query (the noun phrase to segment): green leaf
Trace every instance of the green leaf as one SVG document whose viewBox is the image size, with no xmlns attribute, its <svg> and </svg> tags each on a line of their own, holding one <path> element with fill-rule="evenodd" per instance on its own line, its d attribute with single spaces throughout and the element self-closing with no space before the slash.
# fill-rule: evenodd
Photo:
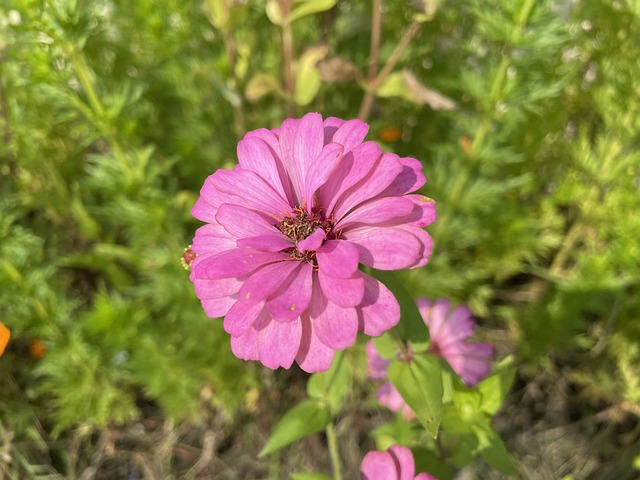
<svg viewBox="0 0 640 480">
<path fill-rule="evenodd" d="M 290 23 L 304 16 L 329 10 L 335 6 L 338 0 L 303 0 L 299 6 L 295 7 L 288 17 L 286 22 Z"/>
<path fill-rule="evenodd" d="M 283 26 L 285 24 L 285 20 L 284 15 L 281 8 L 278 0 L 268 0 L 266 6 L 266 12 L 267 16 L 272 23 L 279 26 Z"/>
<path fill-rule="evenodd" d="M 437 359 L 433 355 L 420 354 L 414 356 L 410 362 L 399 360 L 393 361 L 388 370 L 388 374 L 391 381 L 406 402 L 410 406 L 425 429 L 435 437 L 438 431 L 442 415 L 442 403 L 443 391 L 441 367 Z"/>
<path fill-rule="evenodd" d="M 384 359 L 389 360 L 396 358 L 398 353 L 398 345 L 395 341 L 392 336 L 389 332 L 384 332 L 381 336 L 373 338 L 373 340 L 376 350 L 380 356 Z"/>
<path fill-rule="evenodd" d="M 401 310 L 401 319 L 396 328 L 403 339 L 418 343 L 419 342 L 427 342 L 429 339 L 429 333 L 423 319 L 418 310 L 416 302 L 406 289 L 403 283 L 394 272 L 370 269 L 370 273 L 392 291 L 400 306 Z"/>
<path fill-rule="evenodd" d="M 426 448 L 411 449 L 415 460 L 415 472 L 427 472 L 431 475 L 439 480 L 453 480 L 453 475 L 451 467 L 438 455 L 436 455 L 433 451 Z"/>
<path fill-rule="evenodd" d="M 394 72 L 389 74 L 382 84 L 378 88 L 375 93 L 379 97 L 401 97 L 410 100 L 408 95 L 407 88 L 401 72 Z"/>
<path fill-rule="evenodd" d="M 400 72 L 395 72 L 389 75 L 380 87 L 376 90 L 376 95 L 380 97 L 401 97 L 415 104 L 421 105 L 424 104 L 428 105 L 434 110 L 444 110 L 448 111 L 456 109 L 457 106 L 455 102 L 441 93 L 422 84 L 409 70 L 403 70 Z"/>
<path fill-rule="evenodd" d="M 480 406 L 481 410 L 491 415 L 495 414 L 501 406 L 513 382 L 515 374 L 515 369 L 511 367 L 512 359 L 509 356 L 496 367 L 491 375 L 478 384 L 477 389 L 480 393 L 482 398 Z"/>
<path fill-rule="evenodd" d="M 376 443 L 376 447 L 380 450 L 385 450 L 394 444 L 409 445 L 415 441 L 419 432 L 417 429 L 412 429 L 411 423 L 401 417 L 397 417 L 394 421 L 378 426 L 373 430 L 372 435 L 375 439 Z"/>
<path fill-rule="evenodd" d="M 490 425 L 490 421 L 487 417 L 486 421 L 474 424 L 473 429 L 478 438 L 481 449 L 480 454 L 485 461 L 492 467 L 505 474 L 510 475 L 516 475 L 518 472 L 504 443 L 500 437 Z"/>
<path fill-rule="evenodd" d="M 212 25 L 217 28 L 223 30 L 227 28 L 230 16 L 230 0 L 205 0 L 204 6 L 205 14 Z"/>
<path fill-rule="evenodd" d="M 345 395 L 348 392 L 351 379 L 351 372 L 347 363 L 344 357 L 344 351 L 336 352 L 334 360 L 329 370 L 311 375 L 307 384 L 307 391 L 310 397 L 320 401 L 329 405 L 334 412 L 339 410 L 343 403 Z"/>
<path fill-rule="evenodd" d="M 266 73 L 259 72 L 251 78 L 246 87 L 245 92 L 245 96 L 249 102 L 254 103 L 267 94 L 280 91 L 280 86 L 274 76 Z"/>
<path fill-rule="evenodd" d="M 316 97 L 321 85 L 321 78 L 316 66 L 319 61 L 326 56 L 328 49 L 326 46 L 322 45 L 309 48 L 304 52 L 300 58 L 296 69 L 295 92 L 294 99 L 296 103 L 301 106 L 308 105 Z"/>
<path fill-rule="evenodd" d="M 328 407 L 314 399 L 310 399 L 302 402 L 290 410 L 281 418 L 267 442 L 258 457 L 261 457 L 274 452 L 291 443 L 313 433 L 323 430 L 327 426 L 331 420 L 331 416 Z"/>
<path fill-rule="evenodd" d="M 323 474 L 311 472 L 300 472 L 291 474 L 291 479 L 294 480 L 331 480 L 331 477 Z"/>
</svg>

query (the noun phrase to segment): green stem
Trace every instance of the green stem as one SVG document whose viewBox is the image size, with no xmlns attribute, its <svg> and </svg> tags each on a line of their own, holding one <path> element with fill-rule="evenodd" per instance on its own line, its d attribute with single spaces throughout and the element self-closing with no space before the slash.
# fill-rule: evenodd
<svg viewBox="0 0 640 480">
<path fill-rule="evenodd" d="M 296 86 L 293 66 L 294 62 L 293 43 L 293 34 L 290 21 L 289 23 L 288 18 L 291 11 L 291 0 L 281 0 L 280 3 L 284 16 L 287 20 L 282 26 L 282 40 L 284 67 L 285 84 L 288 97 L 287 111 L 289 116 L 295 116 L 295 94 Z"/>
<path fill-rule="evenodd" d="M 329 423 L 325 429 L 326 433 L 333 472 L 333 480 L 342 480 L 342 476 L 341 463 L 339 454 L 337 441 L 335 431 L 333 423 Z"/>
<path fill-rule="evenodd" d="M 280 477 L 280 452 L 274 452 L 269 456 L 268 475 L 269 480 L 278 480 Z"/>
</svg>

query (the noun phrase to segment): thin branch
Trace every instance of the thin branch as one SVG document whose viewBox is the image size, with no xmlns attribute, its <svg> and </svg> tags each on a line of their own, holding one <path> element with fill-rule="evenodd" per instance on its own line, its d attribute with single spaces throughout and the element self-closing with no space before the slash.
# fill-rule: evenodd
<svg viewBox="0 0 640 480">
<path fill-rule="evenodd" d="M 369 117 L 377 90 L 386 79 L 395 67 L 401 56 L 407 47 L 420 30 L 421 26 L 421 22 L 413 21 L 398 43 L 384 66 L 373 82 L 370 83 L 360 108 L 358 115 L 358 119 L 365 121 Z"/>
<path fill-rule="evenodd" d="M 372 84 L 376 78 L 379 58 L 379 52 L 381 32 L 382 4 L 382 0 L 373 0 L 372 20 L 371 43 L 368 76 L 368 83 Z"/>
<path fill-rule="evenodd" d="M 225 49 L 229 64 L 231 87 L 237 94 L 240 83 L 240 80 L 236 72 L 237 58 L 237 51 L 231 30 L 227 29 L 222 32 Z M 234 127 L 235 133 L 239 138 L 243 136 L 245 132 L 245 126 L 244 113 L 242 101 L 233 104 L 234 120 Z M 238 94 L 239 99 L 243 97 Z"/>
<path fill-rule="evenodd" d="M 287 114 L 291 117 L 295 116 L 295 107 L 294 103 L 295 91 L 295 80 L 293 66 L 294 62 L 293 47 L 293 35 L 290 22 L 286 21 L 282 27 L 282 41 L 284 66 L 285 84 L 286 90 L 288 94 Z M 284 19 L 288 18 L 291 10 L 291 0 L 281 0 L 280 3 Z"/>
</svg>

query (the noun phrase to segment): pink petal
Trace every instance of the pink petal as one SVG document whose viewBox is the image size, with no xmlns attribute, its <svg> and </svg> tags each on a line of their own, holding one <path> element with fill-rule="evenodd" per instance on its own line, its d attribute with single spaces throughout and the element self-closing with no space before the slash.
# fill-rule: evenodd
<svg viewBox="0 0 640 480">
<path fill-rule="evenodd" d="M 201 255 L 207 253 L 215 254 L 235 248 L 236 240 L 221 226 L 214 223 L 204 225 L 197 229 L 193 240 L 192 249 L 197 253 Z"/>
<path fill-rule="evenodd" d="M 430 198 L 422 195 L 414 194 L 403 197 L 411 200 L 414 204 L 414 209 L 406 220 L 406 223 L 420 227 L 424 227 L 434 222 L 437 218 L 436 209 L 436 202 Z"/>
<path fill-rule="evenodd" d="M 309 314 L 317 336 L 325 345 L 335 350 L 341 350 L 355 343 L 358 329 L 358 321 L 357 314 L 354 308 L 344 308 L 337 305 L 325 298 L 321 291 L 314 284 L 314 293 L 312 301 L 309 307 Z"/>
<path fill-rule="evenodd" d="M 423 229 L 412 225 L 397 225 L 395 228 L 402 230 L 414 236 L 418 241 L 420 246 L 420 250 L 416 258 L 416 262 L 406 268 L 414 269 L 426 265 L 433 249 L 433 240 L 429 233 Z"/>
<path fill-rule="evenodd" d="M 400 306 L 391 291 L 379 281 L 367 275 L 363 274 L 365 285 L 365 290 L 362 303 L 359 307 L 360 330 L 370 336 L 378 336 L 396 325 L 400 319 Z"/>
<path fill-rule="evenodd" d="M 359 262 L 371 267 L 382 270 L 396 270 L 410 267 L 421 259 L 420 254 L 422 249 L 422 245 L 416 236 L 400 228 L 384 228 L 366 227 L 352 230 L 345 234 L 344 239 L 355 246 L 359 253 Z"/>
<path fill-rule="evenodd" d="M 248 249 L 234 249 L 215 256 L 213 260 L 206 265 L 205 273 L 206 277 L 212 279 L 238 277 L 249 273 L 264 265 L 288 259 L 289 255 L 278 252 L 264 252 Z"/>
<path fill-rule="evenodd" d="M 297 243 L 297 248 L 299 252 L 313 251 L 317 250 L 321 246 L 323 242 L 326 238 L 326 234 L 323 229 L 318 228 L 310 235 L 306 238 L 298 242 Z"/>
<path fill-rule="evenodd" d="M 400 394 L 394 386 L 389 382 L 387 382 L 380 386 L 376 394 L 376 398 L 381 405 L 383 405 L 393 412 L 397 412 L 403 409 L 406 404 Z"/>
<path fill-rule="evenodd" d="M 324 120 L 323 124 L 324 136 L 324 143 L 325 145 L 332 142 L 332 139 L 339 127 L 346 123 L 345 121 L 336 117 L 329 117 Z"/>
<path fill-rule="evenodd" d="M 231 297 L 220 297 L 222 298 L 201 299 L 201 303 L 205 312 L 208 317 L 213 318 L 217 318 L 222 317 L 227 314 L 229 310 L 237 300 L 236 300 Z"/>
<path fill-rule="evenodd" d="M 288 201 L 278 193 L 259 176 L 253 172 L 242 169 L 240 166 L 236 166 L 232 171 L 219 170 L 213 175 L 209 177 L 217 190 L 233 196 L 236 201 L 224 203 L 236 203 L 265 214 L 271 216 L 275 217 L 285 212 L 291 212 L 291 206 Z"/>
<path fill-rule="evenodd" d="M 336 131 L 331 141 L 343 145 L 345 153 L 351 150 L 363 142 L 369 130 L 369 125 L 357 119 L 344 122 Z"/>
<path fill-rule="evenodd" d="M 397 157 L 403 167 L 402 169 L 387 188 L 381 193 L 381 196 L 397 196 L 412 192 L 423 186 L 426 182 L 425 176 L 422 172 L 423 166 L 420 161 L 409 157 L 403 158 Z"/>
<path fill-rule="evenodd" d="M 471 311 L 466 307 L 461 306 L 457 308 L 452 312 L 448 311 L 446 318 L 439 326 L 439 328 L 434 329 L 433 338 L 441 350 L 450 344 L 463 341 L 472 336 L 474 331 L 475 323 L 471 318 Z"/>
<path fill-rule="evenodd" d="M 342 278 L 351 278 L 358 267 L 358 260 L 359 256 L 357 248 L 347 242 L 336 240 L 329 240 L 317 250 L 316 256 L 319 268 L 325 275 Z"/>
<path fill-rule="evenodd" d="M 295 204 L 294 200 L 293 189 L 290 179 L 282 160 L 284 158 L 280 146 L 280 142 L 277 134 L 278 128 L 271 131 L 264 128 L 249 132 L 245 136 L 246 139 L 255 137 L 263 141 L 268 145 L 272 152 L 277 164 L 279 177 L 285 193 L 285 197 L 291 205 Z"/>
<path fill-rule="evenodd" d="M 288 278 L 291 273 L 299 267 L 299 262 L 295 261 L 285 261 L 267 265 L 251 274 L 239 290 L 239 298 L 243 303 L 252 304 L 260 302 L 272 295 L 279 289 Z"/>
<path fill-rule="evenodd" d="M 413 454 L 409 448 L 399 445 L 394 445 L 387 449 L 399 466 L 400 475 L 399 480 L 414 480 L 415 467 Z"/>
<path fill-rule="evenodd" d="M 282 153 L 280 147 L 278 136 L 272 131 L 265 128 L 261 128 L 246 133 L 244 139 L 252 139 L 256 138 L 261 140 L 266 143 L 271 150 L 274 158 L 278 159 L 282 159 Z"/>
<path fill-rule="evenodd" d="M 431 302 L 428 298 L 424 297 L 419 297 L 416 301 L 416 303 L 421 314 L 427 325 L 429 314 L 428 309 L 431 308 L 432 304 Z"/>
<path fill-rule="evenodd" d="M 258 333 L 258 352 L 260 361 L 268 368 L 275 369 L 279 367 L 290 368 L 297 354 L 300 347 L 302 332 L 302 328 L 300 318 L 290 322 L 284 323 L 272 320 L 263 328 Z"/>
<path fill-rule="evenodd" d="M 491 345 L 483 343 L 461 343 L 452 348 L 449 348 L 442 352 L 442 355 L 461 378 L 467 386 L 473 387 L 488 375 L 491 370 L 491 362 L 495 353 L 494 349 Z"/>
<path fill-rule="evenodd" d="M 321 116 L 316 113 L 309 113 L 294 123 L 289 120 L 285 121 L 280 130 L 279 138 L 282 152 L 284 156 L 283 161 L 291 179 L 296 197 L 299 203 L 306 198 L 305 184 L 306 174 L 312 162 L 316 160 L 324 144 L 324 135 Z"/>
<path fill-rule="evenodd" d="M 211 280 L 207 278 L 194 278 L 193 281 L 196 294 L 200 299 L 209 299 L 218 298 L 235 295 L 240 289 L 243 284 L 243 282 L 233 278 Z"/>
<path fill-rule="evenodd" d="M 361 474 L 361 480 L 399 480 L 399 477 L 396 465 L 393 459 L 389 453 L 380 451 L 370 451 L 365 456 L 362 462 L 360 470 Z"/>
<path fill-rule="evenodd" d="M 373 225 L 378 225 L 389 222 L 395 219 L 402 221 L 416 208 L 413 202 L 409 199 L 402 197 L 387 197 L 383 198 L 377 198 L 362 204 L 357 207 L 339 221 L 335 228 L 343 229 L 343 231 L 348 232 L 350 226 L 358 227 L 362 227 L 362 224 Z"/>
<path fill-rule="evenodd" d="M 290 174 L 289 164 L 293 155 L 293 145 L 295 141 L 295 136 L 300 120 L 298 119 L 289 118 L 284 121 L 279 129 L 273 129 L 272 131 L 278 138 L 279 146 L 281 154 L 280 157 L 288 173 Z"/>
<path fill-rule="evenodd" d="M 219 208 L 215 218 L 217 222 L 225 228 L 230 234 L 236 238 L 254 237 L 261 235 L 271 235 L 277 238 L 287 238 L 274 225 L 266 221 L 264 217 L 254 211 L 239 205 L 227 204 L 222 204 Z"/>
<path fill-rule="evenodd" d="M 312 321 L 306 313 L 301 316 L 302 328 L 302 335 L 299 352 L 296 357 L 296 361 L 299 365 L 301 369 L 309 373 L 325 371 L 329 369 L 333 360 L 334 354 L 334 350 L 328 347 L 318 339 Z"/>
<path fill-rule="evenodd" d="M 430 336 L 432 342 L 443 336 L 442 334 L 446 335 L 446 324 L 449 310 L 451 306 L 450 302 L 444 299 L 439 299 L 430 307 L 424 305 L 429 301 L 425 299 L 420 299 L 418 302 L 420 312 L 429 330 Z"/>
<path fill-rule="evenodd" d="M 373 380 L 381 380 L 387 378 L 387 371 L 390 361 L 386 360 L 379 356 L 373 341 L 368 341 L 366 345 L 367 369 L 369 378 Z"/>
<path fill-rule="evenodd" d="M 346 278 L 330 277 L 324 274 L 322 270 L 318 270 L 318 276 L 319 282 L 323 292 L 328 299 L 342 307 L 353 307 L 359 305 L 362 301 L 365 289 L 363 276 L 361 272 L 356 269 L 351 278 Z"/>
<path fill-rule="evenodd" d="M 239 142 L 237 148 L 237 152 L 239 163 L 243 169 L 253 172 L 262 178 L 277 192 L 284 198 L 287 198 L 287 194 L 283 185 L 282 179 L 287 177 L 281 164 L 280 159 L 275 157 L 275 152 L 262 140 L 256 136 L 248 136 Z"/>
<path fill-rule="evenodd" d="M 307 167 L 304 189 L 307 209 L 312 209 L 315 203 L 314 196 L 319 187 L 324 184 L 342 159 L 343 146 L 335 143 L 331 143 L 323 148 L 316 160 Z"/>
<path fill-rule="evenodd" d="M 215 185 L 217 178 L 231 172 L 219 170 L 206 179 L 200 191 L 200 196 L 192 209 L 191 214 L 198 219 L 210 223 L 216 222 L 214 218 L 217 210 L 222 203 L 242 203 L 236 196 L 220 191 Z"/>
<path fill-rule="evenodd" d="M 279 232 L 273 232 L 268 234 L 247 238 L 242 238 L 237 241 L 237 247 L 242 248 L 252 248 L 256 250 L 267 252 L 278 252 L 294 246 L 290 239 Z"/>
<path fill-rule="evenodd" d="M 204 222 L 211 223 L 214 219 L 216 209 L 203 198 L 202 193 L 191 210 L 191 215 L 195 218 Z"/>
<path fill-rule="evenodd" d="M 236 337 L 231 336 L 231 350 L 236 357 L 246 360 L 259 360 L 258 345 L 258 331 L 254 328 L 249 328 L 242 336 Z"/>
<path fill-rule="evenodd" d="M 324 206 L 327 213 L 333 213 L 334 207 L 344 193 L 354 185 L 367 176 L 375 165 L 382 154 L 380 147 L 374 142 L 366 142 L 357 146 L 350 152 L 344 154 L 341 161 L 324 185 L 319 190 L 320 205 Z"/>
<path fill-rule="evenodd" d="M 414 480 L 438 480 L 438 479 L 427 473 L 424 473 L 424 472 L 417 475 Z"/>
<path fill-rule="evenodd" d="M 258 321 L 260 316 L 264 320 L 266 313 L 263 302 L 257 303 L 252 305 L 248 305 L 238 300 L 231 308 L 226 315 L 224 319 L 223 325 L 226 332 L 235 337 L 243 335 L 246 331 Z"/>
<path fill-rule="evenodd" d="M 311 297 L 312 285 L 312 266 L 304 262 L 299 262 L 299 266 L 295 269 L 277 292 L 268 300 L 267 305 L 270 314 L 277 320 L 285 322 L 291 321 L 297 318 L 307 309 Z"/>
<path fill-rule="evenodd" d="M 363 202 L 373 198 L 383 191 L 402 170 L 403 166 L 399 161 L 397 156 L 392 154 L 383 154 L 376 166 L 372 169 L 369 175 L 360 182 L 349 189 L 336 205 L 333 211 L 336 219 L 340 219 L 352 209 Z"/>
</svg>

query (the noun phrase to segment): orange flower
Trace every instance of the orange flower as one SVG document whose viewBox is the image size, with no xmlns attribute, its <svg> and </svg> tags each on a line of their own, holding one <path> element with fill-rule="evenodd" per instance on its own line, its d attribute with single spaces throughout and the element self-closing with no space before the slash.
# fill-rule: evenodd
<svg viewBox="0 0 640 480">
<path fill-rule="evenodd" d="M 11 335 L 10 331 L 4 324 L 0 322 L 0 356 L 3 354 L 8 343 Z"/>
<path fill-rule="evenodd" d="M 30 346 L 30 351 L 32 356 L 39 359 L 44 357 L 47 352 L 47 349 L 44 343 L 39 339 L 33 339 Z"/>
<path fill-rule="evenodd" d="M 460 145 L 467 156 L 470 156 L 472 153 L 472 143 L 470 139 L 465 135 L 460 138 Z"/>
<path fill-rule="evenodd" d="M 393 126 L 386 126 L 380 131 L 378 136 L 381 141 L 388 143 L 393 143 L 398 141 L 402 136 L 402 131 L 400 128 Z"/>
</svg>

